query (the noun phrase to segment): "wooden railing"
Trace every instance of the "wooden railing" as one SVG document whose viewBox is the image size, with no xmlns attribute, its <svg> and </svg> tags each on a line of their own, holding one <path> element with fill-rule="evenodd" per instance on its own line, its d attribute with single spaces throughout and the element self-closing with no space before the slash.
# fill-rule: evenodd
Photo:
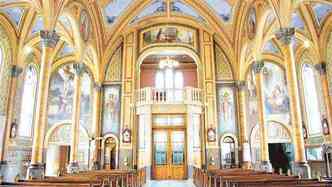
<svg viewBox="0 0 332 187">
<path fill-rule="evenodd" d="M 288 176 L 265 172 L 261 171 L 258 171 L 239 169 L 210 170 L 208 171 L 196 168 L 195 167 L 193 176 L 196 187 L 310 187 L 332 187 L 332 184 L 328 182 L 319 181 L 316 179 L 302 179 L 297 176 Z"/>
<path fill-rule="evenodd" d="M 59 186 L 96 187 L 142 187 L 146 182 L 146 168 L 136 170 L 108 170 L 92 171 L 75 174 L 61 177 L 48 177 L 42 180 L 22 180 L 15 183 L 4 183 L 1 185 L 14 186 L 24 186 L 28 187 L 33 186 L 45 186 L 52 187 Z"/>
<path fill-rule="evenodd" d="M 189 87 L 187 87 L 183 89 L 162 89 L 147 87 L 136 91 L 136 104 L 140 105 L 147 104 L 201 104 L 202 98 L 202 93 L 201 89 Z"/>
</svg>

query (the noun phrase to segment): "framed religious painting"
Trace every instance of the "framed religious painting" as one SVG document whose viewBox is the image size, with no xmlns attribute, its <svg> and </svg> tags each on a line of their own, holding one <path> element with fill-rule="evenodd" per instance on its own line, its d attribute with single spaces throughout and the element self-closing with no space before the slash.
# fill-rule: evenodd
<svg viewBox="0 0 332 187">
<path fill-rule="evenodd" d="M 89 39 L 91 31 L 91 24 L 89 16 L 87 11 L 86 10 L 82 10 L 80 16 L 80 20 L 79 24 L 80 24 L 79 26 L 80 32 L 82 36 L 82 39 L 85 41 L 83 42 L 87 42 Z"/>
<path fill-rule="evenodd" d="M 329 135 L 330 134 L 328 121 L 327 118 L 323 118 L 322 123 L 323 134 L 325 135 Z"/>
<path fill-rule="evenodd" d="M 215 142 L 216 140 L 216 132 L 215 128 L 209 128 L 207 132 L 207 138 L 208 142 Z"/>
<path fill-rule="evenodd" d="M 131 143 L 131 130 L 127 128 L 125 128 L 122 133 L 122 139 L 123 143 Z"/>
</svg>

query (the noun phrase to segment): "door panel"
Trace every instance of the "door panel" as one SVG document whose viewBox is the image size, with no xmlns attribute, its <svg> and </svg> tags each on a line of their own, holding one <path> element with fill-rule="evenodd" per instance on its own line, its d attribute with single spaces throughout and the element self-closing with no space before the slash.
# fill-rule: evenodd
<svg viewBox="0 0 332 187">
<path fill-rule="evenodd" d="M 154 131 L 153 136 L 153 154 L 154 161 L 153 166 L 154 164 L 154 170 L 153 174 L 154 178 L 161 180 L 166 179 L 167 179 L 168 175 L 168 163 L 167 159 L 168 143 L 168 135 L 167 131 Z"/>
<path fill-rule="evenodd" d="M 164 130 L 153 130 L 153 162 L 152 173 L 153 179 L 159 180 L 176 179 L 174 180 L 186 179 L 186 164 L 185 145 L 186 147 L 185 140 L 185 130 L 175 130 L 168 129 Z"/>
</svg>

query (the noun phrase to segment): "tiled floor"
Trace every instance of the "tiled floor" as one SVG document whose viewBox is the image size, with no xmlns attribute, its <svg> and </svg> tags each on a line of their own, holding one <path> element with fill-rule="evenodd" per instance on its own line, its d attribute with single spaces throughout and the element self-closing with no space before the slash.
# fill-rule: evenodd
<svg viewBox="0 0 332 187">
<path fill-rule="evenodd" d="M 187 180 L 189 181 L 148 181 L 146 185 L 144 186 L 147 187 L 195 187 L 191 180 Z"/>
</svg>

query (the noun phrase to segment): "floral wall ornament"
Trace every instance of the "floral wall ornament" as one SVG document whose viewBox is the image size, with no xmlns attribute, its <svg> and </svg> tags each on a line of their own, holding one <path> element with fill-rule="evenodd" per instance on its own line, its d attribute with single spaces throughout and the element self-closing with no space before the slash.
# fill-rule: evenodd
<svg viewBox="0 0 332 187">
<path fill-rule="evenodd" d="M 131 143 L 131 130 L 129 128 L 125 128 L 122 133 L 122 137 L 124 137 L 122 139 L 123 143 Z"/>
<path fill-rule="evenodd" d="M 215 128 L 209 128 L 207 132 L 207 138 L 208 142 L 215 142 L 216 140 L 216 132 Z"/>
</svg>

